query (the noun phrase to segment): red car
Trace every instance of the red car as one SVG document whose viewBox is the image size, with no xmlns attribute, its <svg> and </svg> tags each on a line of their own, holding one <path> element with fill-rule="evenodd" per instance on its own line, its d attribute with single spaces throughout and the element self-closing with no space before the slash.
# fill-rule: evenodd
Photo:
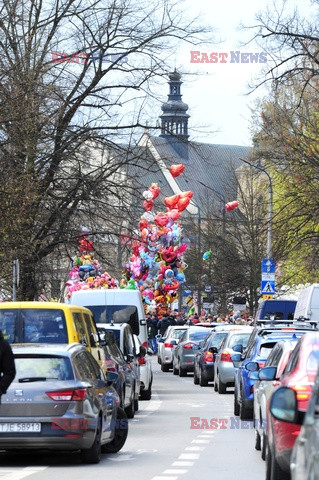
<svg viewBox="0 0 319 480">
<path fill-rule="evenodd" d="M 291 354 L 287 365 L 280 379 L 280 386 L 288 387 L 296 391 L 299 411 L 306 411 L 311 394 L 313 385 L 319 365 L 319 331 L 305 333 L 297 343 Z M 290 459 L 293 447 L 300 430 L 301 426 L 296 424 L 288 423 L 277 419 L 268 412 L 267 425 L 267 442 L 266 465 L 266 480 L 290 480 Z"/>
</svg>

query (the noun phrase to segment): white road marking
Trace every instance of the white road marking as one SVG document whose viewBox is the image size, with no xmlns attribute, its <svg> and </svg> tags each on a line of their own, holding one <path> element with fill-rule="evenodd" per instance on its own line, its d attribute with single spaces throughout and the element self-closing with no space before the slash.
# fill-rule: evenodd
<svg viewBox="0 0 319 480">
<path fill-rule="evenodd" d="M 172 463 L 172 465 L 173 467 L 178 466 L 193 466 L 195 462 L 187 461 L 176 461 Z"/>
<path fill-rule="evenodd" d="M 175 477 L 168 476 L 170 477 L 164 476 L 166 477 L 162 476 L 155 476 L 154 478 L 153 476 L 151 480 L 177 480 L 178 478 L 177 476 Z"/>
<path fill-rule="evenodd" d="M 6 480 L 21 480 L 31 475 L 40 471 L 42 471 L 48 468 L 49 467 L 27 467 L 20 470 L 18 470 L 0 469 L 0 479 L 2 476 Z"/>
<path fill-rule="evenodd" d="M 188 472 L 188 470 L 184 469 L 168 469 L 164 471 L 163 474 L 171 475 L 172 474 L 184 474 Z"/>
<path fill-rule="evenodd" d="M 199 439 L 195 439 L 190 443 L 201 444 L 208 444 L 209 442 L 209 440 L 205 439 L 206 440 Z"/>
<path fill-rule="evenodd" d="M 191 446 L 190 447 L 186 447 L 185 450 L 188 451 L 203 451 L 205 447 Z"/>
<path fill-rule="evenodd" d="M 181 460 L 196 460 L 198 459 L 200 455 L 198 454 L 181 454 L 178 458 Z"/>
</svg>

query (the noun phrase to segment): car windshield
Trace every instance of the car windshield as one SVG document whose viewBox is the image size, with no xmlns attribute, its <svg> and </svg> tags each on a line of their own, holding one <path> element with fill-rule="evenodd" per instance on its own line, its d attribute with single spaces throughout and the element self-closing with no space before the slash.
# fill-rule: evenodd
<svg viewBox="0 0 319 480">
<path fill-rule="evenodd" d="M 224 339 L 227 335 L 227 332 L 222 332 L 224 333 L 217 333 L 212 337 L 214 338 L 210 339 L 206 342 L 207 346 L 211 347 L 215 346 L 218 350 L 220 348 L 222 343 Z"/>
<path fill-rule="evenodd" d="M 23 382 L 41 380 L 49 380 L 53 379 L 60 380 L 73 380 L 74 376 L 69 358 L 53 356 L 42 356 L 24 355 L 26 356 L 16 355 L 15 358 L 16 373 L 15 382 Z"/>
<path fill-rule="evenodd" d="M 187 329 L 175 329 L 177 330 L 173 330 L 170 334 L 169 337 L 172 339 L 179 339 L 185 331 Z"/>
<path fill-rule="evenodd" d="M 206 339 L 207 335 L 209 335 L 209 332 L 205 331 L 194 331 L 189 333 L 189 339 L 192 341 L 199 342 L 205 339 Z"/>
<path fill-rule="evenodd" d="M 246 348 L 251 332 L 247 332 L 249 333 L 241 334 L 235 334 L 231 336 L 229 342 L 228 346 L 229 348 L 233 348 L 236 345 L 241 345 Z"/>
</svg>

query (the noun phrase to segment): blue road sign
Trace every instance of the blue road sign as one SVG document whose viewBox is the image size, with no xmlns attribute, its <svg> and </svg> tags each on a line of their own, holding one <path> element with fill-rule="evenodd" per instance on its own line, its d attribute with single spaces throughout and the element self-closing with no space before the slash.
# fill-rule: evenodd
<svg viewBox="0 0 319 480">
<path fill-rule="evenodd" d="M 276 264 L 275 259 L 271 258 L 263 258 L 262 261 L 262 273 L 275 273 L 276 268 Z"/>
<path fill-rule="evenodd" d="M 275 294 L 275 281 L 270 281 L 262 280 L 261 285 L 261 293 L 262 295 L 267 294 L 271 294 L 269 295 Z"/>
</svg>

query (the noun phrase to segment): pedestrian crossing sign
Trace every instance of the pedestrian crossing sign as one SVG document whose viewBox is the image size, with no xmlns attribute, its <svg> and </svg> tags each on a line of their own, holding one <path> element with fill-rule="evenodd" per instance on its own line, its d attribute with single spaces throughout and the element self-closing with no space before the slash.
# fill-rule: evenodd
<svg viewBox="0 0 319 480">
<path fill-rule="evenodd" d="M 267 294 L 274 295 L 275 293 L 275 282 L 273 281 L 268 281 L 262 280 L 261 285 L 261 293 L 262 295 Z"/>
</svg>

